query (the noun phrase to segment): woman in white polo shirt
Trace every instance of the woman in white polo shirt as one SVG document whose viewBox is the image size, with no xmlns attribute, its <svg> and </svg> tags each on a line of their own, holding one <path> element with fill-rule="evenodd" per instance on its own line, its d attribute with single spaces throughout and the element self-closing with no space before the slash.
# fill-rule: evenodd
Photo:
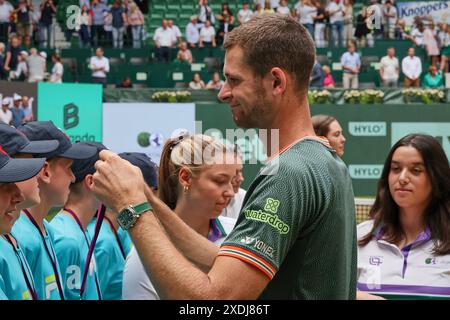
<svg viewBox="0 0 450 320">
<path fill-rule="evenodd" d="M 358 265 L 357 282 L 359 299 L 370 299 L 378 296 L 394 299 L 450 299 L 450 169 L 448 160 L 442 147 L 436 139 L 427 135 L 413 134 L 400 139 L 392 148 L 387 158 L 378 187 L 377 197 L 370 213 L 373 220 L 366 221 L 358 225 Z"/>
</svg>

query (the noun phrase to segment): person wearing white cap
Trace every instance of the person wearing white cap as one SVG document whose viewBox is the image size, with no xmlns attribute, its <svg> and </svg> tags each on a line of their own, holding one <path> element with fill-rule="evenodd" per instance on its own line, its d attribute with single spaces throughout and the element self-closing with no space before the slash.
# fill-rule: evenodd
<svg viewBox="0 0 450 320">
<path fill-rule="evenodd" d="M 22 124 L 25 116 L 25 114 L 22 108 L 21 107 L 22 102 L 22 98 L 19 94 L 15 93 L 13 97 L 13 107 L 9 109 L 12 113 L 13 117 L 11 125 L 12 125 L 17 128 L 18 127 Z"/>
<path fill-rule="evenodd" d="M 44 79 L 44 75 L 46 70 L 46 59 L 41 56 L 38 52 L 36 48 L 31 48 L 30 51 L 30 55 L 27 60 L 28 65 L 29 69 L 29 73 L 28 82 L 36 82 L 41 81 Z"/>
<path fill-rule="evenodd" d="M 6 97 L 2 99 L 2 105 L 0 111 L 0 122 L 6 123 L 6 124 L 10 125 L 12 121 L 13 117 L 11 110 L 9 110 L 10 98 L 8 97 Z"/>
</svg>

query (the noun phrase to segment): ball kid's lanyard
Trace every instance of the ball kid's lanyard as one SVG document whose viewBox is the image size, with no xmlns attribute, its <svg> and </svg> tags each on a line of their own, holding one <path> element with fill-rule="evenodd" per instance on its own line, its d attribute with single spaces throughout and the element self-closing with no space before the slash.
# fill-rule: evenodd
<svg viewBox="0 0 450 320">
<path fill-rule="evenodd" d="M 12 240 L 12 236 L 8 234 L 4 234 L 3 237 L 9 242 L 13 249 L 15 253 L 20 264 L 23 275 L 28 289 L 31 294 L 33 300 L 39 300 L 37 294 L 35 286 L 34 280 L 32 277 L 32 273 L 27 264 L 24 265 L 23 261 L 24 257 L 21 257 L 21 256 L 13 241 Z"/>
<path fill-rule="evenodd" d="M 126 255 L 124 249 L 122 245 L 116 229 L 114 226 L 113 222 L 106 216 L 104 217 L 110 226 L 110 227 L 114 234 L 120 250 L 124 259 L 126 259 Z"/>
<path fill-rule="evenodd" d="M 53 270 L 54 270 L 56 281 L 57 286 L 61 300 L 65 300 L 59 275 L 57 264 L 56 254 L 55 253 L 52 246 L 49 249 L 47 246 L 44 235 L 41 230 L 38 224 L 34 218 L 28 210 L 24 209 L 23 211 L 38 231 L 41 236 L 47 254 L 51 262 Z M 50 250 L 51 249 L 52 253 Z"/>
<path fill-rule="evenodd" d="M 84 236 L 87 245 L 90 249 L 90 244 L 82 225 L 81 222 L 78 217 L 73 210 L 72 210 L 68 208 L 64 207 L 63 210 L 70 214 L 74 219 L 78 225 Z M 85 283 L 87 280 L 87 276 L 85 276 L 89 271 L 89 263 L 86 267 L 86 264 L 85 267 L 83 275 L 83 279 L 80 290 L 80 300 L 81 299 L 84 293 L 85 289 Z M 98 281 L 96 273 L 94 275 L 99 300 L 102 300 L 101 295 L 100 287 Z M 88 256 L 89 254 L 89 250 L 88 251 Z M 82 289 L 84 290 L 82 292 L 81 289 Z"/>
</svg>

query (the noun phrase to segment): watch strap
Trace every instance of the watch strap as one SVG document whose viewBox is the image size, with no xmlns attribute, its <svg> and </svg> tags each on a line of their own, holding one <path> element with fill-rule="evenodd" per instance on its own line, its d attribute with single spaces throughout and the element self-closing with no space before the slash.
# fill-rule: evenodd
<svg viewBox="0 0 450 320">
<path fill-rule="evenodd" d="M 145 212 L 153 209 L 149 202 L 146 202 L 139 204 L 133 207 L 137 215 L 140 215 Z"/>
</svg>

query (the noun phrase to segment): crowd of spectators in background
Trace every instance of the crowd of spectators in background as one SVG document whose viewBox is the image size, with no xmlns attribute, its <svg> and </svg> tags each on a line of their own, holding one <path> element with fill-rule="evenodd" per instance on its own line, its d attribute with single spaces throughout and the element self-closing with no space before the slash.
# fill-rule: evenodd
<svg viewBox="0 0 450 320">
<path fill-rule="evenodd" d="M 444 74 L 449 71 L 450 43 L 450 25 L 443 23 L 435 23 L 431 16 L 415 17 L 412 25 L 407 25 L 404 19 L 399 18 L 398 11 L 393 0 L 367 0 L 359 13 L 354 11 L 354 0 L 300 0 L 294 5 L 290 5 L 287 0 L 267 0 L 243 1 L 242 6 L 235 13 L 225 1 L 216 13 L 207 0 L 199 0 L 196 15 L 192 15 L 187 26 L 177 26 L 173 19 L 162 19 L 161 26 L 154 31 L 150 40 L 154 47 L 154 57 L 156 62 L 190 64 L 198 62 L 191 50 L 195 48 L 214 48 L 222 45 L 228 33 L 234 28 L 258 15 L 277 14 L 290 15 L 303 24 L 315 41 L 317 48 L 347 47 L 348 51 L 344 53 L 339 61 L 329 61 L 329 65 L 318 65 L 312 78 L 312 87 L 332 87 L 359 88 L 359 75 L 363 68 L 362 63 L 361 48 L 374 46 L 377 39 L 401 39 L 411 41 L 412 46 L 406 57 L 396 57 L 394 48 L 389 49 L 373 72 L 379 72 L 381 86 L 386 87 L 398 87 L 401 75 L 405 87 L 415 86 L 439 87 L 444 85 Z M 37 10 L 29 0 L 19 0 L 15 7 L 6 0 L 0 0 L 0 79 L 61 82 L 64 70 L 62 58 L 57 55 L 43 61 L 37 58 L 46 54 L 38 50 L 54 46 L 54 16 L 58 8 L 53 0 L 43 0 Z M 75 33 L 78 37 L 79 47 L 84 48 L 112 47 L 120 49 L 127 46 L 138 48 L 144 47 L 150 30 L 146 29 L 144 18 L 149 12 L 149 0 L 79 0 L 80 13 L 77 17 L 75 30 L 65 32 L 68 38 Z M 337 69 L 330 64 L 338 62 L 343 73 L 342 82 L 336 83 L 332 75 Z M 369 23 L 374 14 L 380 14 L 381 28 L 371 29 Z M 428 61 L 422 61 L 414 52 L 418 47 L 425 50 Z M 47 72 L 47 66 L 51 61 L 53 66 L 52 72 Z M 431 65 L 426 76 L 422 69 Z M 176 55 L 173 49 L 179 49 Z"/>
</svg>

